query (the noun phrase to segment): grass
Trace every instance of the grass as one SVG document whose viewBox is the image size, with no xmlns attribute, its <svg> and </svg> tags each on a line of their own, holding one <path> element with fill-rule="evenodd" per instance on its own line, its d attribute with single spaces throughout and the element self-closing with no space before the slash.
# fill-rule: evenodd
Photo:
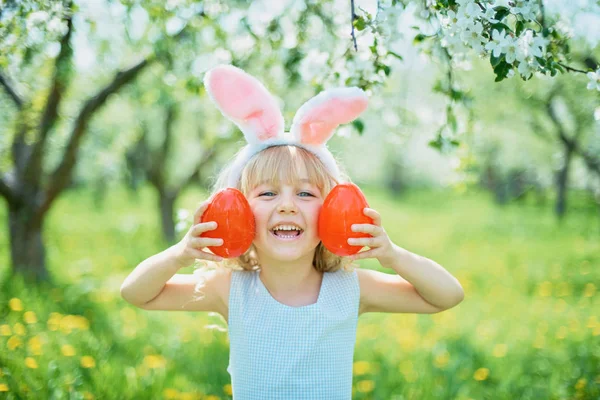
<svg viewBox="0 0 600 400">
<path fill-rule="evenodd" d="M 594 209 L 578 206 L 559 225 L 549 209 L 526 203 L 499 207 L 492 204 L 487 194 L 440 191 L 414 191 L 397 198 L 381 190 L 364 187 L 370 206 L 381 213 L 384 226 L 395 244 L 437 261 L 459 279 L 467 295 L 459 307 L 434 315 L 394 314 L 365 314 L 359 319 L 353 381 L 353 399 L 597 399 L 600 395 L 600 335 L 598 283 L 600 276 L 600 219 Z M 212 326 L 226 327 L 220 316 L 203 313 L 152 312 L 136 309 L 120 299 L 119 287 L 126 275 L 143 259 L 163 249 L 155 196 L 147 187 L 135 197 L 120 189 L 110 190 L 101 209 L 95 207 L 91 191 L 73 190 L 59 200 L 46 222 L 45 237 L 53 283 L 36 286 L 8 276 L 9 256 L 5 205 L 0 206 L 0 275 L 0 398 L 66 399 L 75 398 L 137 399 L 141 398 L 230 399 L 227 333 Z M 177 206 L 191 210 L 206 194 L 192 190 L 182 197 Z M 380 268 L 375 260 L 362 260 L 361 267 Z"/>
</svg>

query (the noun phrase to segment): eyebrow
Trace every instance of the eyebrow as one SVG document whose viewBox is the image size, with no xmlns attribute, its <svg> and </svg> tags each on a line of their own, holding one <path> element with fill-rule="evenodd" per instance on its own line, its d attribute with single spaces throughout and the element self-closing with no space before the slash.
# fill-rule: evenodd
<svg viewBox="0 0 600 400">
<path fill-rule="evenodd" d="M 269 180 L 265 180 L 258 183 L 257 187 L 266 184 L 268 184 L 273 183 Z M 311 184 L 313 183 L 308 179 L 301 179 L 298 181 Z"/>
</svg>

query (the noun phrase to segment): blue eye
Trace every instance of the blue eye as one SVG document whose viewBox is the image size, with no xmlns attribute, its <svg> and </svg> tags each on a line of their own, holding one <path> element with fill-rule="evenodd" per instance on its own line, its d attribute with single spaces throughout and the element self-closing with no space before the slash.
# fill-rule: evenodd
<svg viewBox="0 0 600 400">
<path fill-rule="evenodd" d="M 275 194 L 272 192 L 264 192 L 259 195 L 260 196 L 261 196 L 269 194 Z M 311 193 L 307 192 L 301 192 L 301 194 L 307 194 L 309 196 L 314 197 Z"/>
</svg>

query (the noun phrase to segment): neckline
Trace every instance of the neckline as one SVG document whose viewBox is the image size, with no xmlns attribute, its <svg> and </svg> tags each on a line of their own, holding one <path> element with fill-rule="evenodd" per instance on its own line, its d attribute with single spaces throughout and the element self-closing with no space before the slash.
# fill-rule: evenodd
<svg viewBox="0 0 600 400">
<path fill-rule="evenodd" d="M 263 290 L 270 299 L 277 304 L 285 308 L 296 310 L 306 309 L 310 308 L 315 307 L 320 304 L 324 289 L 325 281 L 327 273 L 323 273 L 321 284 L 319 291 L 318 299 L 314 303 L 306 305 L 300 306 L 292 306 L 282 303 L 273 297 L 262 281 L 260 277 L 260 270 L 256 270 L 256 278 Z"/>
</svg>

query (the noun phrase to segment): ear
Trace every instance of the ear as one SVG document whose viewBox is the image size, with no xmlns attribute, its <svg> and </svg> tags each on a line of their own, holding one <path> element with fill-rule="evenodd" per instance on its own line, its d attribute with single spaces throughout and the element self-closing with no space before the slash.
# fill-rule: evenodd
<svg viewBox="0 0 600 400">
<path fill-rule="evenodd" d="M 224 116 L 233 121 L 242 131 L 248 143 L 255 143 L 276 137 L 284 132 L 284 120 L 276 100 L 262 84 L 257 79 L 238 68 L 230 65 L 220 65 L 207 72 L 204 78 L 204 85 L 211 99 Z"/>
<path fill-rule="evenodd" d="M 326 143 L 333 134 L 335 129 L 341 124 L 348 123 L 354 120 L 367 108 L 368 100 L 366 93 L 359 88 L 355 87 L 350 87 L 346 88 L 336 88 L 327 90 L 320 93 L 302 105 L 295 115 L 290 131 L 293 136 L 301 143 L 313 145 L 321 145 Z"/>
</svg>

